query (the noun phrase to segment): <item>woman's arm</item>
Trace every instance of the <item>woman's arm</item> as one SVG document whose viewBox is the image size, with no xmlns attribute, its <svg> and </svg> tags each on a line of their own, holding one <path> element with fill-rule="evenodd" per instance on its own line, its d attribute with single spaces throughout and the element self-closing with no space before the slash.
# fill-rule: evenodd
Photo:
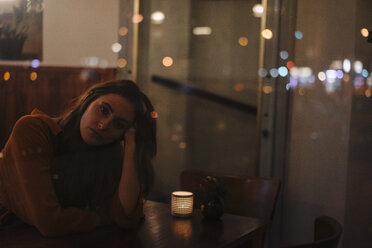
<svg viewBox="0 0 372 248">
<path fill-rule="evenodd" d="M 75 232 L 89 231 L 97 226 L 99 222 L 99 217 L 95 212 L 73 208 L 62 208 L 54 191 L 50 175 L 50 163 L 53 152 L 51 136 L 49 129 L 46 124 L 39 119 L 34 117 L 25 117 L 18 121 L 15 126 L 3 152 L 4 154 L 3 163 L 0 167 L 0 179 L 2 182 L 2 194 L 4 201 L 0 203 L 27 223 L 33 225 L 45 236 L 55 236 Z"/>
<path fill-rule="evenodd" d="M 124 157 L 123 162 L 122 173 L 119 185 L 118 192 L 120 202 L 124 210 L 127 215 L 132 215 L 137 206 L 140 193 L 140 186 L 136 164 L 136 151 L 135 134 L 135 130 L 132 126 L 125 134 L 125 145 L 122 141 L 122 146 L 124 150 Z"/>
</svg>

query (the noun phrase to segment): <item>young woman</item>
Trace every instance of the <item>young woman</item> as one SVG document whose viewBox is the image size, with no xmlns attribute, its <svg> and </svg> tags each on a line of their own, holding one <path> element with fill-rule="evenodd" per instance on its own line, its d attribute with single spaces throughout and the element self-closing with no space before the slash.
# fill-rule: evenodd
<svg viewBox="0 0 372 248">
<path fill-rule="evenodd" d="M 94 85 L 78 98 L 72 108 L 58 118 L 53 118 L 37 110 L 19 119 L 16 123 L 3 151 L 0 160 L 0 225 L 14 220 L 14 215 L 24 222 L 34 226 L 45 236 L 55 236 L 75 232 L 88 231 L 100 225 L 115 224 L 122 228 L 133 228 L 137 226 L 142 216 L 142 197 L 148 193 L 153 180 L 153 171 L 151 161 L 156 153 L 156 121 L 152 117 L 153 107 L 146 95 L 141 92 L 134 82 L 127 80 L 117 80 Z"/>
</svg>

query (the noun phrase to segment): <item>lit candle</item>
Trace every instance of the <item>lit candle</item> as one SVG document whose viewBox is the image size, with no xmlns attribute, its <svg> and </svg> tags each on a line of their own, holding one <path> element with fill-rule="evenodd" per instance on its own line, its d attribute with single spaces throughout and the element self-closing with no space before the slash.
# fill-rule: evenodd
<svg viewBox="0 0 372 248">
<path fill-rule="evenodd" d="M 193 194 L 192 192 L 182 191 L 176 191 L 172 193 L 171 206 L 171 210 L 172 216 L 181 217 L 188 217 L 192 215 L 193 207 Z"/>
</svg>

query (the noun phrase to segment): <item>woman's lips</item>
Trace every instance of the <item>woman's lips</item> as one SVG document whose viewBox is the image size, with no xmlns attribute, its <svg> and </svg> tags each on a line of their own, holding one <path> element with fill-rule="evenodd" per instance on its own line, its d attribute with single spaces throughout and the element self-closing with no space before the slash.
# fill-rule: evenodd
<svg viewBox="0 0 372 248">
<path fill-rule="evenodd" d="M 92 133 L 94 137 L 99 139 L 103 137 L 97 132 L 97 131 L 92 128 L 89 128 L 90 132 Z"/>
</svg>

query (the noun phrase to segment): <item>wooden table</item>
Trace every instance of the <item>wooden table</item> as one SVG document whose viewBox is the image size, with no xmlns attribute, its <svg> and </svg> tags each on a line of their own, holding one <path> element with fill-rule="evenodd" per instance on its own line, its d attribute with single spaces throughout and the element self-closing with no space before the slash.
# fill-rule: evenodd
<svg viewBox="0 0 372 248">
<path fill-rule="evenodd" d="M 45 238 L 33 227 L 27 226 L 5 229 L 0 232 L 0 247 L 12 248 L 14 247 L 41 248 L 45 247 L 60 248 L 100 247 L 104 248 L 119 247 L 150 247 L 148 248 L 167 247 L 183 248 L 192 247 L 239 247 L 241 244 L 248 243 L 260 243 L 262 235 L 269 222 L 257 219 L 227 214 L 222 215 L 221 220 L 213 221 L 209 221 L 204 219 L 199 210 L 194 210 L 193 216 L 188 219 L 175 218 L 171 216 L 169 204 L 162 203 L 151 201 L 146 201 L 144 206 L 145 220 L 136 231 L 124 231 L 114 227 L 105 227 L 99 228 L 87 233 L 67 235 L 62 237 L 54 238 Z"/>
</svg>

